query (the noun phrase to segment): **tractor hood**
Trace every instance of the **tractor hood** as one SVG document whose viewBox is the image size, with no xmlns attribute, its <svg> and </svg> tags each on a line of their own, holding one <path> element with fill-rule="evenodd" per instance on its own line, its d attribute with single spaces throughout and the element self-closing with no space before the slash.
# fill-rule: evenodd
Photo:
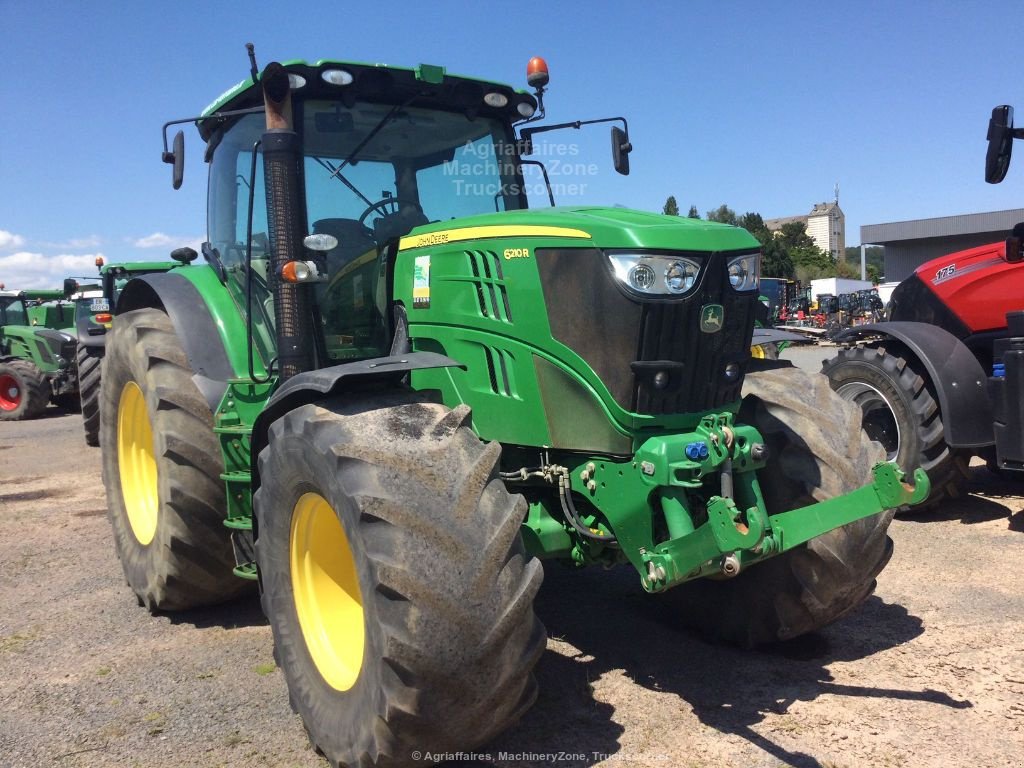
<svg viewBox="0 0 1024 768">
<path fill-rule="evenodd" d="M 46 370 L 65 367 L 75 361 L 76 341 L 74 336 L 66 332 L 34 326 L 5 326 L 0 333 L 7 354 L 31 359 L 40 367 Z"/>
<path fill-rule="evenodd" d="M 417 227 L 401 242 L 402 249 L 496 234 L 490 227 L 508 227 L 507 235 L 562 236 L 579 240 L 579 247 L 595 247 L 603 249 L 632 249 L 687 250 L 712 252 L 754 250 L 759 248 L 759 242 L 745 230 L 729 225 L 622 208 L 596 207 L 559 207 L 543 209 L 533 209 L 475 216 Z"/>
<path fill-rule="evenodd" d="M 972 334 L 1006 327 L 1006 311 L 1019 308 L 1020 296 L 1024 295 L 1024 262 L 1010 263 L 1005 260 L 1005 242 L 995 243 L 942 256 L 923 264 L 892 293 L 891 320 L 913 320 L 937 324 L 960 338 Z"/>
</svg>

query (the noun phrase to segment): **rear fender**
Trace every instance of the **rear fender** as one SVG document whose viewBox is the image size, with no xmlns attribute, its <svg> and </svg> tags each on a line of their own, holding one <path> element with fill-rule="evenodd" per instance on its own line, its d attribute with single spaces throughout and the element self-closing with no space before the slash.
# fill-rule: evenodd
<svg viewBox="0 0 1024 768">
<path fill-rule="evenodd" d="M 879 324 L 869 324 L 846 330 L 835 338 L 836 343 L 849 344 L 878 338 L 883 343 L 889 339 L 901 342 L 924 368 L 939 403 L 947 444 L 955 448 L 977 448 L 993 444 L 993 410 L 987 387 L 987 375 L 975 357 L 961 341 L 944 329 L 929 324 L 906 321 L 895 321 Z"/>
</svg>

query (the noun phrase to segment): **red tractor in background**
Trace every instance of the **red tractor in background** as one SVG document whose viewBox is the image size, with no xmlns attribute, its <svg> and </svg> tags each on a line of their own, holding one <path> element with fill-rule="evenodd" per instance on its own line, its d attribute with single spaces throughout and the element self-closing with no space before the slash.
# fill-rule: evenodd
<svg viewBox="0 0 1024 768">
<path fill-rule="evenodd" d="M 864 431 L 884 446 L 889 458 L 902 467 L 921 466 L 928 473 L 932 489 L 927 505 L 961 492 L 972 455 L 986 457 L 990 467 L 1024 479 L 1024 226 L 1022 222 L 1001 242 L 943 256 L 923 264 L 893 291 L 888 322 L 856 326 L 837 335 L 836 341 L 847 346 L 822 365 L 837 393 L 862 407 Z M 1024 130 L 1013 128 L 1012 107 L 995 107 L 989 124 L 986 181 L 999 184 L 1009 167 L 1013 138 L 1024 138 Z"/>
</svg>

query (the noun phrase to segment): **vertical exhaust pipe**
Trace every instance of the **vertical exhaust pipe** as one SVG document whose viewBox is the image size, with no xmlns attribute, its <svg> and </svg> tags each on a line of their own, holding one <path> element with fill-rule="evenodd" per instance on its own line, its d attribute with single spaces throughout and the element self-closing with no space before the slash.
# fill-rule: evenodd
<svg viewBox="0 0 1024 768">
<path fill-rule="evenodd" d="M 279 376 L 281 381 L 315 367 L 310 289 L 308 285 L 288 283 L 281 279 L 281 269 L 287 262 L 299 259 L 303 251 L 303 224 L 299 218 L 302 152 L 301 139 L 293 128 L 290 85 L 287 73 L 282 65 L 272 61 L 264 70 L 261 78 L 266 114 L 266 132 L 261 136 L 271 256 L 271 273 L 268 277 L 274 299 Z"/>
</svg>

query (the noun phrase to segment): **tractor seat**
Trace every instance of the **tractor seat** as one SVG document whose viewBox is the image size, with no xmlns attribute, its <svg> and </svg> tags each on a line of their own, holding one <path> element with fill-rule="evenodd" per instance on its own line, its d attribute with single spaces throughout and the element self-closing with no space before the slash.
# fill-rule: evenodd
<svg viewBox="0 0 1024 768">
<path fill-rule="evenodd" d="M 377 243 L 370 229 L 355 219 L 337 218 L 319 219 L 313 223 L 312 234 L 328 234 L 334 236 L 338 241 L 338 246 L 327 252 L 328 269 L 332 272 L 347 264 L 372 249 L 376 249 Z"/>
</svg>

